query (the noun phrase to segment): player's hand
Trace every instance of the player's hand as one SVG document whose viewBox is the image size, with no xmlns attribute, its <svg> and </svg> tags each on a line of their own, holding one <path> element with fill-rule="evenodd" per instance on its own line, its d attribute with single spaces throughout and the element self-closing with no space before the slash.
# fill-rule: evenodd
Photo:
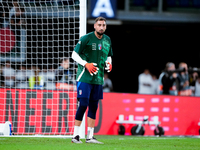
<svg viewBox="0 0 200 150">
<path fill-rule="evenodd" d="M 108 73 L 109 72 L 112 70 L 112 64 L 106 61 L 106 66 L 105 71 L 106 69 Z"/>
<path fill-rule="evenodd" d="M 95 63 L 87 63 L 86 62 L 85 67 L 89 72 L 92 77 L 94 73 L 96 75 L 98 72 L 99 68 L 98 67 L 94 67 L 98 65 Z"/>
</svg>

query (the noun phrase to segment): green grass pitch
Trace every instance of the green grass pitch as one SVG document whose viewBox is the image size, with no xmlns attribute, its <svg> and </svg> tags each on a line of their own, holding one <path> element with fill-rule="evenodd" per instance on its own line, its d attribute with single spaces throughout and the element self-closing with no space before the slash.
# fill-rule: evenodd
<svg viewBox="0 0 200 150">
<path fill-rule="evenodd" d="M 84 144 L 77 144 L 71 143 L 71 139 L 69 138 L 56 138 L 30 137 L 0 137 L 0 150 L 71 150 L 69 149 L 78 150 L 122 150 L 157 150 L 174 150 L 172 149 L 179 150 L 199 150 L 200 148 L 200 138 L 182 137 L 152 137 L 124 136 L 102 136 L 98 135 L 100 136 L 94 136 L 100 141 L 105 143 L 103 145 L 97 144 L 86 144 L 84 139 L 82 139 L 83 143 Z"/>
</svg>

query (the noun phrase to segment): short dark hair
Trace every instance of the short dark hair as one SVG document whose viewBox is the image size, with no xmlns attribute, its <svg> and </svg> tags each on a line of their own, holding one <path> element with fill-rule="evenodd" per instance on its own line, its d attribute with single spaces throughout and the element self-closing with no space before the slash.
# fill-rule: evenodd
<svg viewBox="0 0 200 150">
<path fill-rule="evenodd" d="M 66 61 L 70 59 L 69 58 L 63 57 L 64 58 L 60 58 L 59 61 L 60 64 L 64 62 L 62 61 Z"/>
<path fill-rule="evenodd" d="M 105 21 L 106 23 L 106 19 L 103 17 L 98 17 L 95 19 L 95 23 L 98 21 Z"/>
</svg>

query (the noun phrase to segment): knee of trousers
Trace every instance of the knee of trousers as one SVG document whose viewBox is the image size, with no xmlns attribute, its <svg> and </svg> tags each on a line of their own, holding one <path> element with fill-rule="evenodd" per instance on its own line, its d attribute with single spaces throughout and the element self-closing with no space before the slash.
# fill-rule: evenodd
<svg viewBox="0 0 200 150">
<path fill-rule="evenodd" d="M 82 121 L 83 117 L 84 114 L 86 110 L 89 103 L 89 100 L 87 99 L 79 99 L 79 103 L 80 101 L 79 106 L 76 113 L 75 119 L 81 121 Z"/>
<path fill-rule="evenodd" d="M 91 119 L 96 119 L 96 114 L 98 107 L 98 101 L 93 101 L 89 103 L 88 117 L 93 118 Z"/>
</svg>

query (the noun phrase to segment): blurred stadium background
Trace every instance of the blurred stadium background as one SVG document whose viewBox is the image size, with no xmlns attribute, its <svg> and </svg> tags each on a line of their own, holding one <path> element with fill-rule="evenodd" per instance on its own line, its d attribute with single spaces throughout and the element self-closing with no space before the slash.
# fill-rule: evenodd
<svg viewBox="0 0 200 150">
<path fill-rule="evenodd" d="M 200 53 L 198 50 L 198 36 L 200 32 L 199 26 L 200 20 L 200 2 L 197 0 L 109 0 L 110 8 L 113 12 L 113 16 L 109 16 L 105 13 L 99 13 L 108 19 L 108 29 L 106 32 L 111 38 L 113 42 L 113 48 L 115 55 L 113 62 L 115 63 L 113 71 L 109 76 L 113 82 L 114 91 L 119 92 L 126 92 L 137 93 L 138 89 L 138 76 L 145 68 L 149 68 L 153 74 L 154 74 L 158 77 L 163 69 L 165 68 L 165 64 L 170 61 L 174 62 L 177 66 L 180 62 L 185 61 L 190 67 L 200 67 L 199 64 Z M 30 0 L 32 6 L 26 9 L 26 14 L 30 17 L 26 19 L 27 24 L 33 24 L 25 26 L 27 33 L 27 49 L 26 60 L 27 64 L 40 64 L 42 63 L 51 65 L 55 68 L 57 67 L 58 57 L 70 55 L 69 51 L 73 50 L 73 46 L 77 43 L 78 37 L 78 23 L 71 17 L 68 18 L 68 15 L 72 15 L 76 16 L 79 14 L 74 14 L 62 13 L 63 17 L 62 19 L 55 18 L 53 19 L 42 18 L 40 12 L 45 10 L 39 9 L 39 5 L 48 6 L 52 2 L 58 2 L 58 4 L 68 6 L 73 3 L 78 3 L 78 0 L 44 0 L 38 1 Z M 92 16 L 97 0 L 92 1 L 88 0 L 87 5 L 87 20 L 87 32 L 93 31 L 93 20 L 96 16 Z M 55 10 L 43 15 L 58 15 Z M 74 40 L 69 40 L 65 43 L 62 39 L 68 40 L 70 33 Z M 8 1 L 9 9 L 12 9 L 12 1 Z M 133 73 L 130 74 L 125 71 L 131 69 Z M 20 1 L 23 2 L 28 6 L 28 0 Z M 122 65 L 121 61 L 132 65 Z M 70 30 L 66 30 L 71 26 L 75 27 Z M 37 27 L 37 24 L 43 23 Z M 64 32 L 65 36 L 60 34 Z M 124 79 L 128 79 L 124 83 Z M 39 18 L 35 19 L 37 15 Z M 37 59 L 38 57 L 44 59 Z M 41 34 L 43 36 L 37 36 Z M 44 53 L 38 53 L 42 51 Z M 33 30 L 28 29 L 33 28 Z"/>
<path fill-rule="evenodd" d="M 158 78 L 166 63 L 171 61 L 175 63 L 177 68 L 181 61 L 188 63 L 188 66 L 195 67 L 200 67 L 200 52 L 196 49 L 198 46 L 198 40 L 196 37 L 200 32 L 199 26 L 200 20 L 200 2 L 197 0 L 117 0 L 119 1 L 111 0 L 116 14 L 111 18 L 112 22 L 108 26 L 106 33 L 111 37 L 113 44 L 113 48 L 115 57 L 113 59 L 114 64 L 112 73 L 109 74 L 113 82 L 114 91 L 119 92 L 126 92 L 137 93 L 138 89 L 138 76 L 145 68 L 149 68 Z M 91 5 L 89 0 L 88 5 L 88 18 L 92 17 L 91 9 L 93 10 L 93 5 Z M 88 32 L 93 30 L 93 25 L 88 23 Z M 131 75 L 128 71 L 132 71 Z"/>
<path fill-rule="evenodd" d="M 93 19 L 100 15 L 106 18 L 108 26 L 106 33 L 111 37 L 114 55 L 113 60 L 113 71 L 108 75 L 113 83 L 114 91 L 119 93 L 105 93 L 105 101 L 100 102 L 96 126 L 96 134 L 118 134 L 118 124 L 115 122 L 122 113 L 127 120 L 129 115 L 133 114 L 136 120 L 142 120 L 143 115 L 150 115 L 150 121 L 154 115 L 158 115 L 167 135 L 178 135 L 182 134 L 189 135 L 199 135 L 199 130 L 198 123 L 200 119 L 198 107 L 199 106 L 198 97 L 194 98 L 151 95 L 121 94 L 124 93 L 137 93 L 138 89 L 138 76 L 143 70 L 147 68 L 158 77 L 164 68 L 167 62 L 174 62 L 177 67 L 180 62 L 186 62 L 188 66 L 200 68 L 200 52 L 198 49 L 199 45 L 200 25 L 200 0 L 87 0 L 87 33 L 93 31 Z M 79 0 L 17 0 L 22 6 L 25 16 L 21 17 L 25 23 L 20 26 L 15 26 L 15 31 L 18 31 L 16 38 L 21 48 L 15 48 L 7 58 L 6 49 L 1 48 L 1 65 L 5 65 L 6 60 L 10 60 L 13 68 L 17 70 L 19 66 L 24 64 L 28 67 L 37 66 L 42 70 L 51 67 L 56 69 L 59 65 L 59 58 L 66 57 L 70 57 L 74 47 L 78 41 L 79 37 Z M 18 100 L 17 94 L 28 92 L 22 90 L 18 93 L 14 91 L 2 88 L 0 92 L 5 93 L 1 98 L 1 111 L 7 109 L 3 115 L 7 115 L 3 120 L 9 120 L 13 121 L 16 108 L 16 101 L 11 98 Z M 29 114 L 30 124 L 26 124 L 31 132 L 35 131 L 35 120 L 30 116 L 34 116 L 37 109 L 42 109 L 46 111 L 45 116 L 50 116 L 53 109 L 50 105 L 51 101 L 47 102 L 49 97 L 58 99 L 60 91 L 56 91 L 54 97 L 51 94 L 45 97 L 45 101 L 40 100 L 39 105 L 45 104 L 47 107 L 39 108 L 34 105 L 35 100 L 27 107 Z M 14 1 L 6 1 L 0 0 L 1 4 L 1 28 L 5 27 L 11 18 L 5 16 L 4 12 L 11 10 Z M 60 122 L 58 132 L 65 132 L 62 128 L 64 125 L 62 121 L 67 119 L 63 116 L 57 118 Z M 45 131 L 50 131 L 52 124 L 45 119 L 46 123 L 43 124 Z M 109 108 L 112 104 L 117 106 L 113 110 L 112 119 L 108 118 Z M 75 78 L 75 64 L 70 58 L 70 68 Z M 33 91 L 37 94 L 29 96 L 29 98 L 41 97 L 41 91 Z M 68 107 L 64 108 L 55 108 L 61 113 L 68 113 Z M 147 128 L 147 134 L 152 136 L 154 128 Z M 69 97 L 75 97 L 74 93 L 68 89 Z M 55 101 L 55 103 L 65 104 L 69 101 L 63 102 Z M 125 126 L 129 131 L 125 134 L 130 135 L 130 127 Z M 189 98 L 194 104 L 187 104 Z M 68 129 L 65 124 L 67 133 L 73 130 Z M 107 122 L 109 125 L 102 123 L 102 118 L 104 118 L 104 123 Z M 74 107 L 70 113 L 74 114 Z M 24 96 L 23 100 L 29 102 Z M 76 106 L 76 101 L 71 102 Z M 73 126 L 73 120 L 69 126 Z M 192 115 L 188 114 L 193 110 Z M 185 120 L 185 115 L 189 120 Z M 8 106 L 4 107 L 5 102 Z M 15 132 L 19 131 L 16 127 Z M 14 21 L 20 21 L 15 18 Z M 8 101 L 5 100 L 10 96 Z"/>
</svg>

